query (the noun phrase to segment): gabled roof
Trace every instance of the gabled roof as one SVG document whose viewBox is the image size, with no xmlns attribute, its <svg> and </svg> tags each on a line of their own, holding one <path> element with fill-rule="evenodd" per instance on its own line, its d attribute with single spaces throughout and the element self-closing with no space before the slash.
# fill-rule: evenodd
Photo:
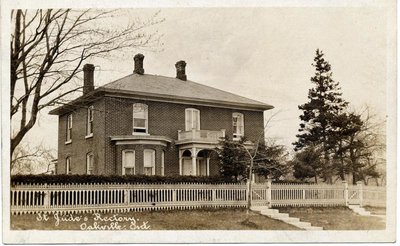
<svg viewBox="0 0 400 246">
<path fill-rule="evenodd" d="M 218 89 L 187 80 L 185 81 L 175 78 L 156 75 L 143 74 L 143 75 L 134 73 L 100 87 L 95 90 L 94 93 L 99 93 L 100 92 L 108 94 L 128 95 L 132 97 L 136 97 L 145 99 L 181 103 L 200 105 L 215 106 L 235 108 L 261 111 L 271 109 L 273 108 L 273 106 L 254 100 L 231 93 Z M 49 114 L 60 114 L 66 111 L 65 106 L 52 110 Z M 78 99 L 74 101 L 83 101 Z"/>
</svg>

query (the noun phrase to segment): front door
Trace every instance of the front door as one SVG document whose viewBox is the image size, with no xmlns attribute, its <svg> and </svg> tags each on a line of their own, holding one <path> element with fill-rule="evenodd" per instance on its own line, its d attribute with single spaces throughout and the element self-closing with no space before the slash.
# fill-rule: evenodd
<svg viewBox="0 0 400 246">
<path fill-rule="evenodd" d="M 183 169 L 182 172 L 183 175 L 193 175 L 192 170 L 192 162 L 191 158 L 183 158 L 182 169 Z"/>
<path fill-rule="evenodd" d="M 197 175 L 200 176 L 207 176 L 207 168 L 206 159 L 204 158 L 198 158 L 197 161 Z"/>
</svg>

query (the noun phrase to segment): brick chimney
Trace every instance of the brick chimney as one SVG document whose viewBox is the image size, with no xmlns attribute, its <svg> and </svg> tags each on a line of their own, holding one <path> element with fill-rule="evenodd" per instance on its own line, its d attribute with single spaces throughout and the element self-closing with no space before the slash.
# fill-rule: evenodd
<svg viewBox="0 0 400 246">
<path fill-rule="evenodd" d="M 181 80 L 186 81 L 187 79 L 186 73 L 185 72 L 186 62 L 182 60 L 180 61 L 178 61 L 175 65 L 177 73 L 176 78 L 177 78 Z"/>
<path fill-rule="evenodd" d="M 144 73 L 144 70 L 143 65 L 144 55 L 139 53 L 134 56 L 134 73 L 141 75 L 145 74 Z"/>
<path fill-rule="evenodd" d="M 83 67 L 84 76 L 83 91 L 83 95 L 84 95 L 94 90 L 94 72 L 95 68 L 93 64 L 85 64 Z"/>
</svg>

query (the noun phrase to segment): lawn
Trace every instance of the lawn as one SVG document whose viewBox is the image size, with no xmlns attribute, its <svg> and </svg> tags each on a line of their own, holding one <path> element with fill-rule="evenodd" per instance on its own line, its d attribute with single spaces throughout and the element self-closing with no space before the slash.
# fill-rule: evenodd
<svg viewBox="0 0 400 246">
<path fill-rule="evenodd" d="M 346 207 L 286 207 L 284 208 L 279 208 L 279 212 L 289 213 L 290 216 L 300 218 L 301 221 L 305 221 L 309 222 L 314 226 L 319 226 L 324 228 L 324 230 L 385 230 L 385 221 L 377 217 L 363 216 L 358 215 L 348 208 Z"/>
<path fill-rule="evenodd" d="M 371 212 L 371 214 L 378 215 L 385 215 L 386 213 L 386 208 L 382 207 L 376 207 L 366 206 L 363 208 L 367 211 Z"/>
<path fill-rule="evenodd" d="M 246 210 L 242 209 L 230 209 L 208 209 L 200 210 L 152 211 L 140 212 L 118 213 L 81 214 L 57 216 L 49 215 L 46 220 L 45 215 L 11 215 L 11 228 L 14 230 L 27 230 L 31 229 L 42 230 L 136 230 L 140 229 L 161 230 L 299 230 L 299 228 L 293 226 L 264 216 L 257 213 L 251 212 L 248 222 L 244 222 L 246 218 Z"/>
</svg>

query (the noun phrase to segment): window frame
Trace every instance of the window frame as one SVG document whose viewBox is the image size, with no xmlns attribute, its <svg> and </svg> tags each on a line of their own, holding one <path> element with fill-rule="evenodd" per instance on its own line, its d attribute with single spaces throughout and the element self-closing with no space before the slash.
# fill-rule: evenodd
<svg viewBox="0 0 400 246">
<path fill-rule="evenodd" d="M 66 128 L 66 139 L 65 144 L 68 144 L 72 142 L 72 134 L 73 120 L 72 113 L 67 115 Z"/>
<path fill-rule="evenodd" d="M 126 175 L 125 170 L 125 168 L 128 166 L 124 165 L 126 164 L 126 158 L 125 154 L 128 152 L 132 152 L 133 153 L 133 175 L 137 174 L 136 173 L 136 155 L 135 150 L 131 149 L 124 149 L 126 150 L 122 150 L 122 175 Z M 128 167 L 130 168 L 132 168 L 132 167 Z"/>
<path fill-rule="evenodd" d="M 162 150 L 161 155 L 161 176 L 164 176 L 165 174 L 165 150 Z"/>
<path fill-rule="evenodd" d="M 92 105 L 87 108 L 87 115 L 86 130 L 86 134 L 85 138 L 88 138 L 93 137 L 93 128 L 94 114 L 93 116 L 94 106 Z"/>
<path fill-rule="evenodd" d="M 143 152 L 143 174 L 145 175 L 149 175 L 145 173 L 145 168 L 149 166 L 144 165 L 146 164 L 146 152 L 150 152 L 152 153 L 151 158 L 152 164 L 152 173 L 148 176 L 153 176 L 155 175 L 156 163 L 156 151 L 153 149 L 144 149 Z"/>
<path fill-rule="evenodd" d="M 92 152 L 90 152 L 86 154 L 86 174 L 89 175 L 93 175 L 94 173 L 94 156 Z M 88 161 L 91 160 L 91 162 Z M 90 174 L 89 172 L 90 170 Z"/>
<path fill-rule="evenodd" d="M 193 130 L 191 129 L 200 130 L 200 121 L 201 123 L 200 116 L 200 111 L 199 109 L 191 108 L 186 108 L 185 111 L 185 131 L 190 131 Z M 195 121 L 193 120 L 194 118 L 195 113 L 199 114 L 198 115 L 196 123 L 196 127 L 193 127 Z M 190 113 L 191 125 L 190 127 L 189 125 L 189 121 L 188 116 Z"/>
<path fill-rule="evenodd" d="M 232 130 L 233 140 L 240 140 L 240 138 L 244 136 L 244 127 L 245 129 L 244 120 L 244 114 L 239 112 L 236 112 L 232 113 Z M 238 118 L 238 116 L 241 120 L 240 122 L 241 126 L 240 125 L 241 129 L 239 132 L 234 132 L 235 126 L 234 118 Z M 236 124 L 236 129 L 239 129 L 238 122 L 240 121 L 237 121 Z"/>
<path fill-rule="evenodd" d="M 132 106 L 132 134 L 135 135 L 149 135 L 148 130 L 148 105 L 143 103 L 134 103 Z M 144 119 L 145 121 L 145 127 L 135 127 L 135 114 L 134 109 L 135 111 L 135 105 L 138 105 L 144 109 L 144 114 L 145 118 L 136 118 L 137 119 Z M 135 129 L 143 129 L 146 131 L 144 132 L 135 132 Z"/>
<path fill-rule="evenodd" d="M 71 157 L 69 156 L 67 157 L 66 158 L 66 174 L 68 175 L 72 173 L 71 170 Z"/>
</svg>

